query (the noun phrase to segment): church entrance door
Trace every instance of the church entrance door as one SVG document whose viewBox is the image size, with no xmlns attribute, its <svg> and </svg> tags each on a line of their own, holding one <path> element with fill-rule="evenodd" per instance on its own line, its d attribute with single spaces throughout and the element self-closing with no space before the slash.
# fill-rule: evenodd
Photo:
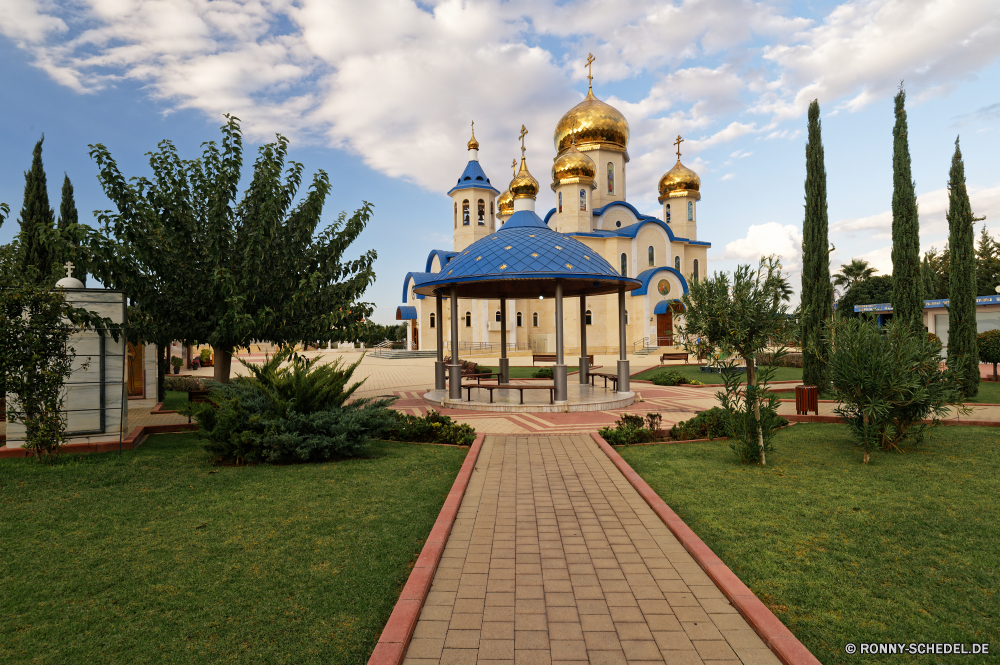
<svg viewBox="0 0 1000 665">
<path fill-rule="evenodd" d="M 144 397 L 145 393 L 144 378 L 144 346 L 127 343 L 128 370 L 128 395 L 131 397 L 135 396 Z"/>
<path fill-rule="evenodd" d="M 659 314 L 656 315 L 657 339 L 657 346 L 673 346 L 672 331 L 672 313 L 668 311 L 667 313 Z"/>
</svg>

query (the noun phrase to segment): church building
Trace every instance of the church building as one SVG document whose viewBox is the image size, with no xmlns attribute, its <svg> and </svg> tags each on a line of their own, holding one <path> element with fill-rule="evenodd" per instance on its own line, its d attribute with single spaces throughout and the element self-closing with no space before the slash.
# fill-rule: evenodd
<svg viewBox="0 0 1000 665">
<path fill-rule="evenodd" d="M 698 207 L 701 197 L 699 176 L 680 162 L 682 138 L 676 139 L 678 161 L 659 179 L 660 216 L 642 214 L 626 200 L 629 126 L 623 114 L 594 95 L 592 84 L 585 99 L 566 113 L 555 126 L 554 137 L 555 156 L 550 173 L 554 205 L 543 218 L 550 229 L 579 240 L 626 276 L 640 280 L 643 286 L 626 294 L 628 353 L 644 347 L 672 346 L 675 318 L 683 311 L 679 300 L 690 282 L 707 273 L 707 250 L 711 243 L 698 240 Z M 452 200 L 453 248 L 431 250 L 422 270 L 406 273 L 396 319 L 408 321 L 408 348 L 435 350 L 437 326 L 449 326 L 448 307 L 444 308 L 445 321 L 436 321 L 435 300 L 413 292 L 413 288 L 430 281 L 472 243 L 496 231 L 518 208 L 519 199 L 530 199 L 533 206 L 539 188 L 522 153 L 521 167 L 503 194 L 493 185 L 478 161 L 479 144 L 474 134 L 468 143 L 469 161 L 449 194 Z M 506 302 L 508 348 L 549 354 L 555 351 L 555 308 L 552 300 L 514 299 Z M 592 353 L 618 353 L 618 306 L 616 294 L 586 298 L 585 308 L 568 307 L 563 318 L 567 341 L 579 339 L 580 325 L 587 325 L 588 350 Z M 459 300 L 460 352 L 488 347 L 497 350 L 500 343 L 500 300 Z M 558 257 L 551 257 L 553 275 L 559 271 Z"/>
</svg>

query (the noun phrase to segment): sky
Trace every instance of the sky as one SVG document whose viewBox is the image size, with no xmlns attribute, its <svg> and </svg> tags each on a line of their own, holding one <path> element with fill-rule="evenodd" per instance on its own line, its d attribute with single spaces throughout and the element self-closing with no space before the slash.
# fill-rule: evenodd
<svg viewBox="0 0 1000 665">
<path fill-rule="evenodd" d="M 329 174 L 333 185 L 324 213 L 324 224 L 371 201 L 375 217 L 348 253 L 377 249 L 376 280 L 364 298 L 376 304 L 375 322 L 393 323 L 406 271 L 421 270 L 431 248 L 451 249 L 451 201 L 445 194 L 466 166 L 470 121 L 475 121 L 480 163 L 501 192 L 519 148 L 518 131 L 525 124 L 528 166 L 543 185 L 555 154 L 551 135 L 560 117 L 587 94 L 586 54 L 594 53 L 594 93 L 623 112 L 630 125 L 628 199 L 642 212 L 661 216 L 655 184 L 675 161 L 673 137 L 684 136 L 682 161 L 702 177 L 698 239 L 710 241 L 709 271 L 728 270 L 766 254 L 779 254 L 797 293 L 800 280 L 807 106 L 815 98 L 821 105 L 833 267 L 863 257 L 884 274 L 890 274 L 893 95 L 905 85 L 913 175 L 919 202 L 922 251 L 946 243 L 947 178 L 956 137 L 960 137 L 973 211 L 1000 237 L 1000 4 L 993 0 L 874 0 L 842 3 L 720 0 L 477 0 L 445 2 L 297 0 L 2 0 L 0 14 L 0 83 L 3 111 L 0 136 L 0 200 L 11 204 L 12 218 L 0 228 L 0 244 L 14 237 L 33 145 L 45 133 L 43 156 L 53 208 L 57 208 L 64 172 L 72 180 L 82 221 L 97 225 L 91 211 L 109 209 L 87 146 L 104 143 L 126 176 L 150 176 L 146 153 L 168 138 L 186 159 L 199 156 L 202 142 L 219 139 L 225 112 L 240 117 L 246 138 L 246 184 L 255 151 L 280 133 L 291 140 L 290 158 Z M 544 186 L 536 208 L 543 214 L 554 205 L 554 195 Z"/>
</svg>

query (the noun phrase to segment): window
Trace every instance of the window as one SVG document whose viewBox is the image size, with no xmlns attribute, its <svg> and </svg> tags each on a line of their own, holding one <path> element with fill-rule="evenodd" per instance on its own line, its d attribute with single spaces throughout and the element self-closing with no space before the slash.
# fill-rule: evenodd
<svg viewBox="0 0 1000 665">
<path fill-rule="evenodd" d="M 494 220 L 494 202 L 491 198 L 490 205 L 490 227 L 493 228 L 495 223 Z"/>
<path fill-rule="evenodd" d="M 469 200 L 463 200 L 462 207 L 463 225 L 470 225 L 469 210 Z"/>
<path fill-rule="evenodd" d="M 518 327 L 522 327 L 522 313 L 517 311 L 516 316 L 516 326 Z"/>
<path fill-rule="evenodd" d="M 655 260 L 654 249 L 651 245 L 648 248 L 648 265 L 652 268 L 655 264 Z"/>
<path fill-rule="evenodd" d="M 607 165 L 607 194 L 614 194 L 614 165 L 610 161 Z"/>
<path fill-rule="evenodd" d="M 671 220 L 671 216 L 670 205 L 668 202 L 665 207 L 665 222 L 670 223 Z"/>
<path fill-rule="evenodd" d="M 466 312 L 465 317 L 465 323 L 466 327 L 471 327 L 471 312 Z"/>
<path fill-rule="evenodd" d="M 693 278 L 696 282 L 699 278 L 699 263 L 696 258 L 693 262 Z"/>
<path fill-rule="evenodd" d="M 485 203 L 483 199 L 479 199 L 478 202 L 477 211 L 478 215 L 477 219 L 479 225 L 485 225 Z"/>
<path fill-rule="evenodd" d="M 533 312 L 533 327 L 538 327 L 538 315 L 536 311 L 534 314 Z"/>
<path fill-rule="evenodd" d="M 588 325 L 592 325 L 592 314 L 591 310 L 587 309 L 585 315 L 585 324 Z"/>
<path fill-rule="evenodd" d="M 580 189 L 580 211 L 587 211 L 586 191 L 584 189 Z"/>
<path fill-rule="evenodd" d="M 620 257 L 621 269 L 621 274 L 623 277 L 627 277 L 627 253 L 622 253 Z"/>
<path fill-rule="evenodd" d="M 495 322 L 500 323 L 501 321 L 501 313 L 498 309 L 495 313 Z"/>
<path fill-rule="evenodd" d="M 558 192 L 558 212 L 562 214 L 562 192 Z"/>
<path fill-rule="evenodd" d="M 679 256 L 675 256 L 674 265 L 675 270 L 680 270 L 681 268 L 681 260 Z"/>
<path fill-rule="evenodd" d="M 692 201 L 688 201 L 688 221 L 693 221 L 694 209 L 694 205 Z"/>
<path fill-rule="evenodd" d="M 429 327 L 431 328 L 435 328 L 435 320 L 436 316 L 435 313 L 431 313 L 429 319 Z"/>
<path fill-rule="evenodd" d="M 625 324 L 628 325 L 628 312 L 626 309 L 625 314 Z"/>
</svg>

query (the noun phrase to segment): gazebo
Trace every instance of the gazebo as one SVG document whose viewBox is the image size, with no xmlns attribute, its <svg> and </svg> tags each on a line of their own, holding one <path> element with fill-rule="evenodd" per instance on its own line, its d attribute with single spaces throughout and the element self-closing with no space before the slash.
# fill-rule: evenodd
<svg viewBox="0 0 1000 665">
<path fill-rule="evenodd" d="M 625 293 L 640 287 L 642 282 L 621 275 L 602 257 L 580 241 L 550 229 L 533 209 L 539 185 L 528 171 L 522 147 L 522 158 L 519 172 L 511 182 L 510 190 L 514 196 L 514 213 L 498 231 L 471 244 L 444 266 L 435 277 L 414 288 L 415 293 L 436 297 L 436 321 L 443 322 L 443 298 L 448 297 L 450 308 L 451 364 L 447 366 L 449 399 L 461 400 L 461 364 L 458 357 L 458 298 L 500 299 L 501 351 L 501 383 L 509 383 L 509 360 L 506 354 L 506 299 L 545 297 L 555 299 L 555 330 L 556 362 L 553 373 L 556 403 L 566 403 L 568 394 L 567 371 L 564 355 L 563 302 L 565 297 L 580 297 L 581 322 L 585 313 L 585 297 L 618 292 L 619 316 L 619 349 L 617 393 L 629 393 L 629 365 L 626 354 Z M 446 387 L 446 371 L 443 355 L 443 325 L 437 325 L 437 359 L 435 377 L 435 391 L 444 391 Z M 589 371 L 586 347 L 586 325 L 581 325 L 579 380 L 582 385 L 589 382 Z"/>
</svg>

